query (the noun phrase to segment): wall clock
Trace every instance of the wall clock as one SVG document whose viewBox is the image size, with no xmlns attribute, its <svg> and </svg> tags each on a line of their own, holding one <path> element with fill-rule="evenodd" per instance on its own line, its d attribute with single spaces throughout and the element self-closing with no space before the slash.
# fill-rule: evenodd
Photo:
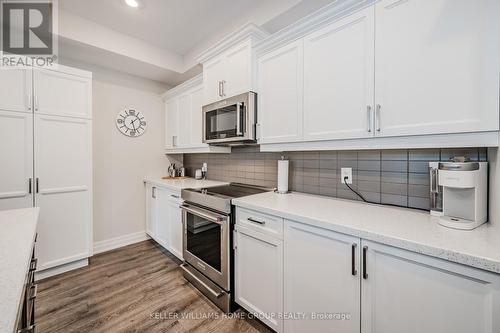
<svg viewBox="0 0 500 333">
<path fill-rule="evenodd" d="M 147 123 L 143 114 L 136 110 L 130 109 L 126 109 L 119 112 L 116 118 L 116 124 L 119 131 L 123 134 L 130 137 L 136 137 L 141 135 L 146 131 Z"/>
</svg>

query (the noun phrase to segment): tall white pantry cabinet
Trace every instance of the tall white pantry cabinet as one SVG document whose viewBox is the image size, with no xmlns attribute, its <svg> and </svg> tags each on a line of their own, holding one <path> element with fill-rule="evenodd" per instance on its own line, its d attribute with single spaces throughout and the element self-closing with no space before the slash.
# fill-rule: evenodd
<svg viewBox="0 0 500 333">
<path fill-rule="evenodd" d="M 85 265 L 87 259 L 92 253 L 92 79 L 92 73 L 58 65 L 57 70 L 36 68 L 0 70 L 0 151 L 1 161 L 0 184 L 0 210 L 31 207 L 36 206 L 40 207 L 37 244 L 38 272 L 53 268 L 62 269 L 61 265 Z"/>
</svg>

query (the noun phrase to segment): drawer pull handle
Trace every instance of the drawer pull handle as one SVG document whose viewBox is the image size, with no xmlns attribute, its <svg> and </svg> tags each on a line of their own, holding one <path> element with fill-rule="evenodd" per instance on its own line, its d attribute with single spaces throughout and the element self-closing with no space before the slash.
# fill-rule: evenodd
<svg viewBox="0 0 500 333">
<path fill-rule="evenodd" d="M 34 332 L 35 330 L 35 326 L 37 325 L 33 325 L 29 326 L 25 328 L 19 330 L 16 332 L 21 333 Z"/>
<path fill-rule="evenodd" d="M 38 290 L 38 284 L 33 284 L 32 286 L 31 284 L 30 290 L 32 291 L 31 294 L 30 298 L 28 299 L 32 300 L 36 299 Z"/>
<path fill-rule="evenodd" d="M 29 271 L 31 272 L 36 271 L 37 267 L 37 263 L 38 259 L 37 258 L 33 258 L 30 263 L 30 266 Z"/>
<path fill-rule="evenodd" d="M 368 279 L 367 266 L 366 261 L 367 263 L 367 252 L 368 248 L 369 247 L 365 246 L 363 248 L 363 279 Z"/>
<path fill-rule="evenodd" d="M 265 221 L 261 221 L 254 219 L 250 217 L 246 219 L 248 220 L 248 221 L 262 225 L 265 225 L 266 222 Z"/>
<path fill-rule="evenodd" d="M 171 194 L 171 197 L 177 199 L 179 199 L 181 197 L 178 195 Z"/>
<path fill-rule="evenodd" d="M 355 253 L 357 246 L 356 242 L 355 244 L 354 242 L 351 247 L 351 272 L 352 276 L 356 276 L 357 274 L 356 266 L 355 263 Z"/>
</svg>

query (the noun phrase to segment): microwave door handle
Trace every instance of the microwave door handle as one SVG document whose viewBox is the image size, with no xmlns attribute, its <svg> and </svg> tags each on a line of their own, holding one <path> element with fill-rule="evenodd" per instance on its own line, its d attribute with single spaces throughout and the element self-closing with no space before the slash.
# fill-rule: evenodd
<svg viewBox="0 0 500 333">
<path fill-rule="evenodd" d="M 242 136 L 243 134 L 241 131 L 241 103 L 237 103 L 237 116 L 236 123 L 237 121 L 236 128 L 236 135 L 238 136 Z"/>
</svg>

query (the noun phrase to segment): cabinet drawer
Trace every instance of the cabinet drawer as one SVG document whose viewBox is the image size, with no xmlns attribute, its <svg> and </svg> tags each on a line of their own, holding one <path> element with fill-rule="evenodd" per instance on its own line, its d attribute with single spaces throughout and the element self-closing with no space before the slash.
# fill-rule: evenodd
<svg viewBox="0 0 500 333">
<path fill-rule="evenodd" d="M 237 208 L 236 215 L 236 225 L 240 225 L 248 228 L 254 230 L 278 237 L 278 238 L 282 239 L 283 235 L 283 219 L 281 218 L 261 213 L 254 211 L 241 208 Z"/>
</svg>

